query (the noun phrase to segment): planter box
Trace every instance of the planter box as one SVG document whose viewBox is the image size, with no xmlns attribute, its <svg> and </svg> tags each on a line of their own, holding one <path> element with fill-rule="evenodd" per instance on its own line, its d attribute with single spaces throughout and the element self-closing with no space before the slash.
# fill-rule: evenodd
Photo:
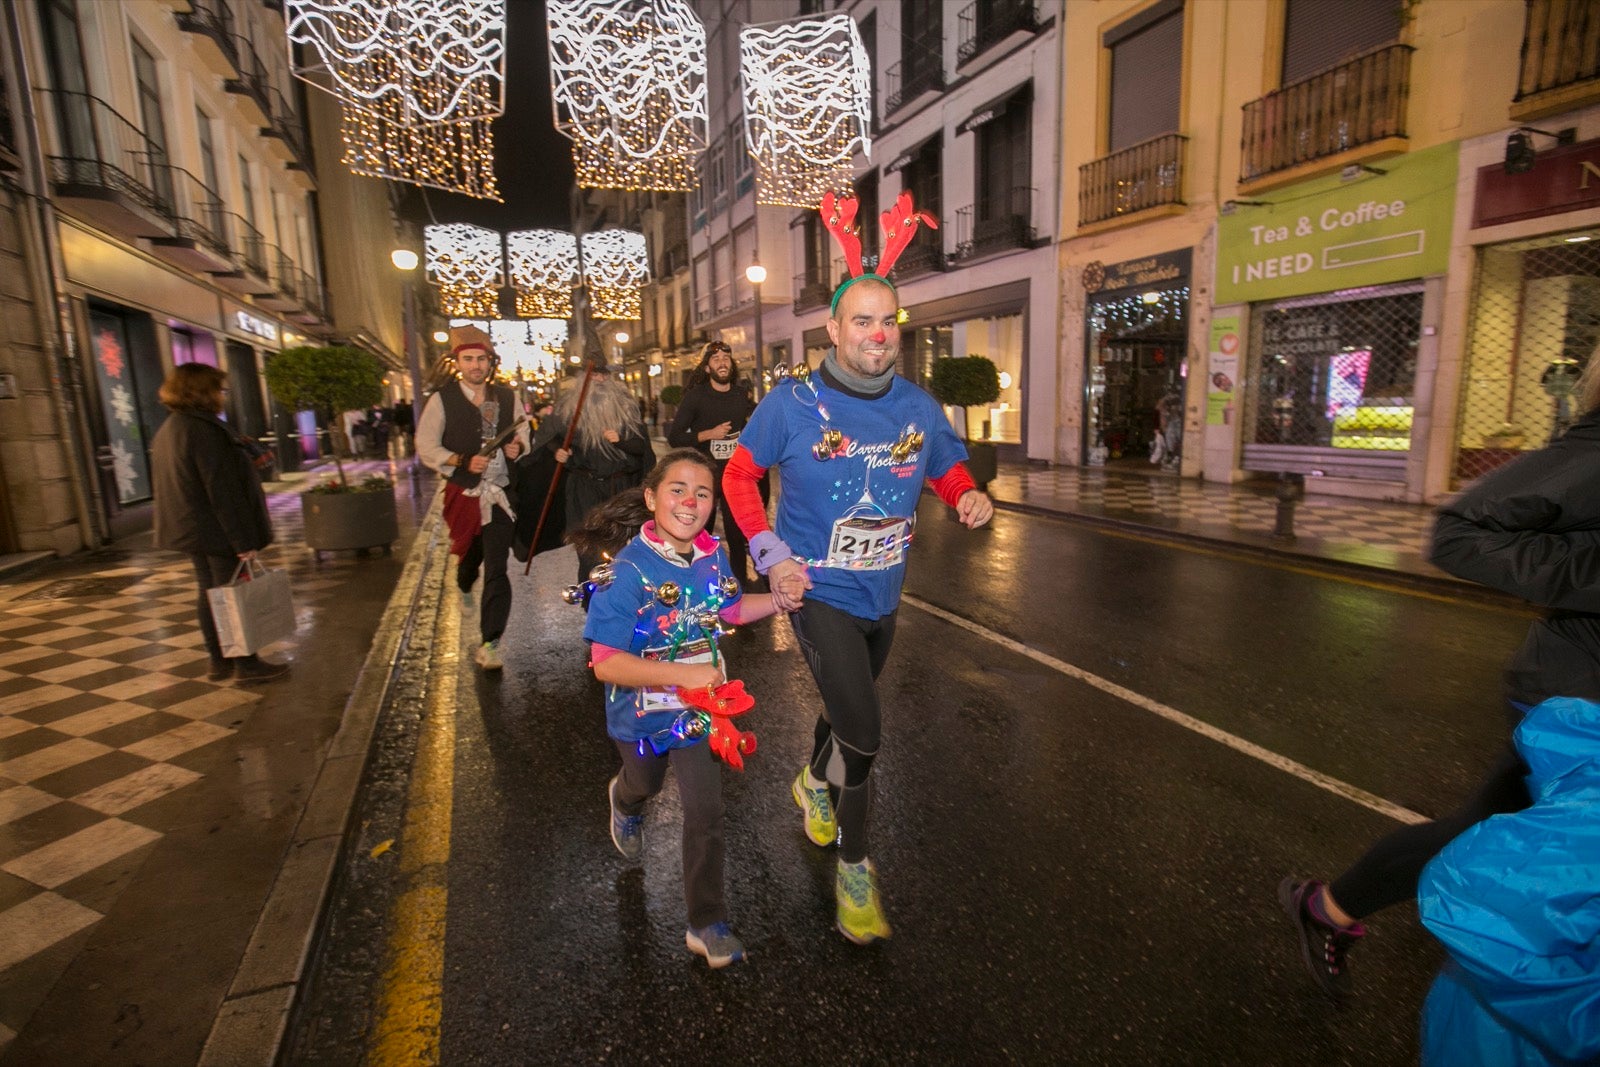
<svg viewBox="0 0 1600 1067">
<path fill-rule="evenodd" d="M 398 537 L 397 511 L 393 490 L 331 494 L 306 492 L 301 495 L 305 542 L 315 552 L 381 547 L 387 550 Z"/>
<path fill-rule="evenodd" d="M 964 443 L 968 453 L 967 467 L 978 487 L 983 490 L 997 476 L 997 448 L 993 443 L 968 441 Z"/>
</svg>

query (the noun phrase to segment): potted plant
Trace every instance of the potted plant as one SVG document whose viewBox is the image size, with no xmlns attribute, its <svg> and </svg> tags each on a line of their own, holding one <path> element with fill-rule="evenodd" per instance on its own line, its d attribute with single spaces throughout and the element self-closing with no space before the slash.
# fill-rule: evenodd
<svg viewBox="0 0 1600 1067">
<path fill-rule="evenodd" d="M 341 412 L 372 407 L 383 399 L 383 366 L 370 352 L 346 346 L 297 346 L 268 357 L 263 371 L 269 388 L 279 403 L 290 410 L 314 412 L 331 427 Z M 389 547 L 399 535 L 392 481 L 375 475 L 353 485 L 346 476 L 336 439 L 330 433 L 336 476 L 307 490 L 301 495 L 305 542 L 320 559 L 321 551 Z"/>
<path fill-rule="evenodd" d="M 997 473 L 997 447 L 988 441 L 971 441 L 967 407 L 991 404 L 1000 398 L 1000 383 L 996 364 L 985 356 L 973 356 L 938 359 L 933 364 L 928 390 L 942 405 L 961 408 L 962 412 L 963 436 L 969 456 L 968 466 L 973 478 L 980 488 L 985 488 Z"/>
<path fill-rule="evenodd" d="M 659 391 L 657 399 L 662 408 L 661 423 L 664 427 L 670 425 L 676 408 L 682 401 L 684 390 L 681 385 L 671 384 L 662 387 Z"/>
</svg>

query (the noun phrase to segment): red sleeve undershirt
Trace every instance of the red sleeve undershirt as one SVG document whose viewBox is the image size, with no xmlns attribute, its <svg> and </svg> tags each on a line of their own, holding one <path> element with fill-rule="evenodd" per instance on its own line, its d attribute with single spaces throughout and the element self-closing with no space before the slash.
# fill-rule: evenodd
<svg viewBox="0 0 1600 1067">
<path fill-rule="evenodd" d="M 722 482 L 722 490 L 735 521 L 748 540 L 770 529 L 757 483 L 767 469 L 757 465 L 747 447 L 739 445 L 725 467 Z"/>
<path fill-rule="evenodd" d="M 976 485 L 964 463 L 958 462 L 937 478 L 928 478 L 928 484 L 945 504 L 953 508 L 957 506 L 960 497 L 969 490 L 975 489 Z"/>
</svg>

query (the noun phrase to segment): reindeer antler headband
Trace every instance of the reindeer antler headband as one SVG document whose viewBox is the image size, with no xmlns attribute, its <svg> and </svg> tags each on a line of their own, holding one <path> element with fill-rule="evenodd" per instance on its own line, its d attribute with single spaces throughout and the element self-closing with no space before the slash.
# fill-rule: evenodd
<svg viewBox="0 0 1600 1067">
<path fill-rule="evenodd" d="M 819 208 L 824 224 L 842 250 L 851 276 L 839 286 L 832 299 L 829 314 L 836 314 L 841 297 L 851 285 L 864 279 L 875 280 L 896 290 L 887 277 L 893 265 L 911 241 L 919 222 L 937 230 L 938 222 L 931 214 L 915 210 L 911 191 L 901 191 L 892 208 L 880 214 L 880 223 L 885 236 L 884 248 L 874 272 L 863 271 L 861 246 L 858 229 L 854 225 L 860 202 L 854 196 L 837 199 L 832 191 L 825 194 Z"/>
</svg>

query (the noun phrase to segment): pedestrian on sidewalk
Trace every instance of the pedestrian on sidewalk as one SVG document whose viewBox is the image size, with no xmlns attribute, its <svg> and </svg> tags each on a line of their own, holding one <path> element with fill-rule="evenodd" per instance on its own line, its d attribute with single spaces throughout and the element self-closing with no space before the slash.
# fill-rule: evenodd
<svg viewBox="0 0 1600 1067">
<path fill-rule="evenodd" d="M 666 436 L 667 442 L 673 448 L 692 447 L 708 455 L 716 465 L 718 485 L 728 460 L 732 458 L 738 439 L 756 405 L 749 392 L 740 386 L 731 348 L 723 342 L 713 341 L 705 346 L 700 363 L 693 372 Z M 742 582 L 747 581 L 748 542 L 730 513 L 728 499 L 724 494 L 720 503 L 722 537 L 734 573 Z M 769 499 L 768 479 L 762 478 L 760 488 L 763 504 Z"/>
<path fill-rule="evenodd" d="M 467 605 L 481 568 L 484 578 L 479 607 L 480 642 L 474 660 L 485 671 L 503 669 L 500 644 L 511 609 L 512 591 L 507 571 L 516 514 L 508 496 L 517 457 L 525 450 L 528 440 L 525 426 L 490 455 L 482 455 L 483 445 L 512 427 L 519 410 L 513 390 L 492 380 L 499 361 L 488 335 L 477 326 L 463 325 L 450 330 L 451 351 L 459 380 L 446 382 L 426 403 L 416 430 L 417 455 L 445 479 L 443 513 L 451 535 L 451 552 L 457 557 L 456 582 Z"/>
<path fill-rule="evenodd" d="M 980 527 L 992 517 L 993 503 L 974 483 L 963 462 L 967 454 L 935 399 L 896 373 L 901 327 L 896 289 L 883 274 L 862 272 L 859 239 L 848 226 L 857 207 L 852 199 L 835 208 L 831 195 L 824 201 L 824 218 L 844 249 L 852 274 L 834 294 L 827 329 L 836 349 L 818 370 L 780 384 L 756 407 L 722 479 L 733 515 L 748 538 L 757 569 L 770 579 L 778 609 L 793 612 L 790 619 L 824 702 L 810 759 L 794 779 L 792 795 L 802 809 L 807 837 L 820 847 L 837 843 L 836 926 L 846 938 L 861 945 L 890 936 L 869 854 L 868 827 L 873 762 L 880 748 L 881 710 L 875 682 L 889 655 L 912 526 L 925 480 L 968 528 Z M 884 217 L 887 234 L 879 269 L 887 271 L 921 219 L 906 192 Z M 774 531 L 769 526 L 756 481 L 774 465 L 779 469 L 782 488 Z M 789 592 L 796 578 L 805 591 L 803 604 Z"/>
<path fill-rule="evenodd" d="M 1512 729 L 1530 709 L 1551 696 L 1600 700 L 1600 444 L 1600 354 L 1590 359 L 1575 390 L 1582 416 L 1560 439 L 1484 476 L 1439 510 L 1430 560 L 1449 573 L 1525 599 L 1547 610 L 1531 627 L 1504 674 Z M 1522 811 L 1532 802 L 1525 781 L 1529 769 L 1509 739 L 1480 786 L 1456 811 L 1435 821 L 1394 831 L 1371 846 L 1353 865 L 1331 883 L 1287 877 L 1279 887 L 1280 900 L 1296 927 L 1305 963 L 1320 987 L 1335 999 L 1349 994 L 1348 952 L 1365 933 L 1364 919 L 1393 904 L 1416 897 L 1421 870 L 1452 838 L 1492 815 Z"/>
<path fill-rule="evenodd" d="M 631 489 L 595 509 L 572 539 L 587 556 L 613 555 L 610 578 L 597 578 L 584 633 L 595 677 L 606 685 L 606 724 L 623 764 L 609 784 L 610 830 L 615 848 L 631 861 L 642 855 L 644 804 L 661 790 L 669 765 L 676 776 L 682 810 L 682 864 L 687 914 L 686 946 L 716 969 L 745 958 L 745 948 L 729 927 L 724 891 L 724 818 L 719 771 L 706 736 L 684 727 L 696 720 L 678 692 L 720 686 L 727 680 L 727 666 L 717 647 L 719 621 L 738 626 L 770 616 L 776 608 L 771 594 L 743 595 L 722 547 L 705 529 L 715 509 L 714 464 L 699 451 L 684 449 L 671 452 L 646 475 L 642 489 Z"/>
<path fill-rule="evenodd" d="M 154 504 L 153 540 L 156 547 L 189 554 L 198 584 L 197 618 L 210 660 L 208 681 L 253 684 L 280 678 L 289 671 L 286 664 L 262 660 L 258 656 L 224 657 L 210 606 L 208 590 L 229 584 L 238 568 L 256 559 L 257 553 L 274 541 L 265 497 L 249 446 L 220 416 L 226 406 L 227 378 L 221 370 L 198 362 L 176 366 L 160 386 L 158 397 L 170 413 L 153 438 L 151 451 Z"/>
</svg>

